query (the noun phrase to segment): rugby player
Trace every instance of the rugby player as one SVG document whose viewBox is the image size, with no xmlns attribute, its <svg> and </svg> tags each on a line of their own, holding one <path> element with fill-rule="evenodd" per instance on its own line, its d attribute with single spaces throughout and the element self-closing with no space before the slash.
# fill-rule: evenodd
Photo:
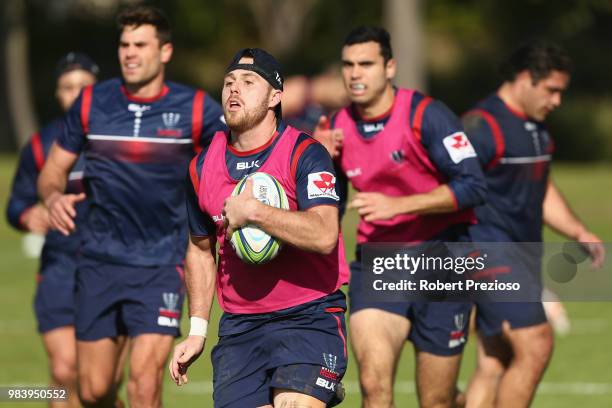
<svg viewBox="0 0 612 408">
<path fill-rule="evenodd" d="M 496 92 L 489 95 L 463 116 L 463 123 L 483 167 L 488 189 L 487 201 L 475 209 L 479 223 L 470 227 L 470 234 L 473 240 L 479 242 L 541 242 L 543 223 L 567 238 L 581 243 L 591 256 L 594 266 L 602 266 L 605 251 L 600 239 L 579 220 L 553 181 L 549 167 L 554 149 L 553 141 L 544 123 L 547 116 L 560 106 L 563 93 L 569 85 L 571 62 L 566 52 L 557 45 L 543 41 L 536 41 L 524 45 L 514 51 L 501 67 L 503 82 Z M 467 407 L 527 407 L 532 400 L 539 382 L 550 360 L 553 348 L 553 334 L 541 302 L 482 302 L 477 304 L 478 350 L 478 364 L 467 391 Z M 510 278 L 531 274 L 539 280 L 540 256 L 517 259 L 503 259 L 499 264 L 491 265 L 493 271 L 506 272 Z"/>
<path fill-rule="evenodd" d="M 118 17 L 119 35 L 118 54 L 122 77 L 109 80 L 85 88 L 64 119 L 64 130 L 52 147 L 38 182 L 39 194 L 50 214 L 50 226 L 69 236 L 75 229 L 75 204 L 84 197 L 64 192 L 68 174 L 81 152 L 85 155 L 84 180 L 88 198 L 86 218 L 79 227 L 82 239 L 77 269 L 76 318 L 79 393 L 83 405 L 109 406 L 114 400 L 113 374 L 118 364 L 119 346 L 117 339 L 124 335 L 130 338 L 128 397 L 131 406 L 160 406 L 163 371 L 174 337 L 178 336 L 183 297 L 182 265 L 187 245 L 187 222 L 183 179 L 193 153 L 209 142 L 215 131 L 225 128 L 220 106 L 202 91 L 165 80 L 165 66 L 171 59 L 173 50 L 169 22 L 160 10 L 145 5 L 123 10 Z"/>
<path fill-rule="evenodd" d="M 332 406 L 338 402 L 338 386 L 347 366 L 347 349 L 344 319 L 345 297 L 340 288 L 348 279 L 348 269 L 343 262 L 343 248 L 339 243 L 338 198 L 335 192 L 335 176 L 332 161 L 324 147 L 308 136 L 281 122 L 281 100 L 283 80 L 279 63 L 270 55 L 259 48 L 240 49 L 227 68 L 222 93 L 222 105 L 230 132 L 217 132 L 210 146 L 192 160 L 187 184 L 190 240 L 186 261 L 186 279 L 191 320 L 190 336 L 176 346 L 169 368 L 173 379 L 180 386 L 187 381 L 187 368 L 202 354 L 215 286 L 219 303 L 224 312 L 219 325 L 219 342 L 212 352 L 214 400 L 215 407 L 277 407 L 300 406 L 319 407 Z M 228 239 L 232 232 L 246 224 L 254 225 L 283 242 L 283 246 L 276 258 L 263 265 L 247 264 L 238 258 Z M 235 186 L 245 176 L 256 171 L 264 172 L 276 178 L 287 194 L 290 210 L 283 210 L 262 204 L 253 197 L 251 180 L 239 196 L 230 197 Z M 215 266 L 215 241 L 219 244 L 219 263 Z"/>
<path fill-rule="evenodd" d="M 384 29 L 375 27 L 358 27 L 347 36 L 342 49 L 342 70 L 344 83 L 352 103 L 331 118 L 331 130 L 317 129 L 315 136 L 327 146 L 342 171 L 343 180 L 349 179 L 357 193 L 348 206 L 358 211 L 360 218 L 357 235 L 356 261 L 351 264 L 351 282 L 349 287 L 351 340 L 358 367 L 364 407 L 393 407 L 393 387 L 399 356 L 407 339 L 415 346 L 417 371 L 417 391 L 420 405 L 424 407 L 445 407 L 453 404 L 461 355 L 467 336 L 470 306 L 467 302 L 448 303 L 398 302 L 375 302 L 361 282 L 363 272 L 360 261 L 362 244 L 385 242 L 409 243 L 462 241 L 467 238 L 467 228 L 475 219 L 471 208 L 483 201 L 485 185 L 476 155 L 462 129 L 460 121 L 443 103 L 414 90 L 394 87 L 392 83 L 396 70 L 389 35 Z"/>
<path fill-rule="evenodd" d="M 36 187 L 37 180 L 53 143 L 62 132 L 62 121 L 59 117 L 33 135 L 22 151 L 12 185 L 7 211 L 8 222 L 16 229 L 45 235 L 45 241 L 41 255 L 34 306 L 38 326 L 48 358 L 51 377 L 51 386 L 66 389 L 69 401 L 62 401 L 60 406 L 80 407 L 77 389 L 76 352 L 76 342 L 74 329 L 75 309 L 75 289 L 76 259 L 80 238 L 78 231 L 67 238 L 56 231 L 50 230 L 47 209 L 39 202 Z M 70 52 L 58 61 L 55 72 L 56 84 L 55 95 L 62 111 L 66 112 L 77 98 L 82 88 L 94 84 L 99 73 L 99 67 L 90 57 L 82 53 Z M 83 196 L 82 180 L 83 158 L 79 157 L 70 173 L 66 192 Z M 84 217 L 85 203 L 79 203 L 75 209 L 77 214 L 75 224 L 79 225 Z M 53 400 L 51 407 L 61 403 Z"/>
</svg>

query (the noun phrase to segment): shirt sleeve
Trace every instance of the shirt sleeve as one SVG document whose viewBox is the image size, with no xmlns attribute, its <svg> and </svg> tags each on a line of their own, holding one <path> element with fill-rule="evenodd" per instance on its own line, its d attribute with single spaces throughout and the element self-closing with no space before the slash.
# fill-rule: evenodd
<svg viewBox="0 0 612 408">
<path fill-rule="evenodd" d="M 185 181 L 186 189 L 186 202 L 189 230 L 191 235 L 205 237 L 215 237 L 216 233 L 215 224 L 210 215 L 202 211 L 198 203 L 198 196 L 195 189 L 200 187 L 193 184 L 195 183 L 200 184 L 197 180 L 198 169 L 192 169 L 192 165 L 195 168 L 198 161 L 202 162 L 201 154 L 193 158 L 190 169 Z M 196 171 L 195 181 L 191 171 Z"/>
<path fill-rule="evenodd" d="M 81 94 L 65 115 L 63 123 L 63 130 L 58 139 L 57 142 L 59 146 L 73 153 L 80 153 L 82 150 L 86 141 L 85 134 L 81 121 L 81 115 L 82 93 Z"/>
<path fill-rule="evenodd" d="M 460 120 L 442 103 L 438 101 L 433 101 L 425 109 L 421 128 L 422 142 L 431 160 L 442 174 L 447 178 L 449 187 L 454 195 L 457 209 L 463 209 L 473 207 L 482 203 L 486 192 L 486 184 L 476 152 L 464 132 Z"/>
<path fill-rule="evenodd" d="M 31 207 L 38 203 L 37 187 L 38 169 L 36 164 L 31 141 L 22 149 L 17 168 L 14 176 L 6 214 L 8 221 L 14 228 L 23 230 L 24 228 L 20 220 L 21 216 Z"/>
<path fill-rule="evenodd" d="M 336 191 L 336 174 L 332 160 L 324 146 L 317 142 L 314 142 L 305 149 L 298 161 L 296 172 L 296 193 L 299 210 L 305 210 L 320 205 L 329 205 L 338 206 L 339 198 Z"/>
<path fill-rule="evenodd" d="M 334 162 L 334 166 L 336 174 L 336 191 L 339 198 L 338 204 L 339 212 L 339 218 L 342 219 L 346 210 L 346 207 L 348 199 L 348 179 L 342 170 L 340 165 L 338 162 Z"/>
<path fill-rule="evenodd" d="M 492 162 L 496 156 L 496 145 L 493 133 L 490 127 L 484 118 L 477 113 L 469 112 L 461 118 L 462 120 L 465 131 L 477 154 L 479 161 L 483 167 Z"/>
<path fill-rule="evenodd" d="M 199 142 L 201 147 L 205 147 L 211 142 L 214 135 L 217 131 L 226 131 L 227 129 L 222 109 L 218 102 L 208 95 L 207 94 L 204 101 L 203 114 L 202 134 Z"/>
</svg>

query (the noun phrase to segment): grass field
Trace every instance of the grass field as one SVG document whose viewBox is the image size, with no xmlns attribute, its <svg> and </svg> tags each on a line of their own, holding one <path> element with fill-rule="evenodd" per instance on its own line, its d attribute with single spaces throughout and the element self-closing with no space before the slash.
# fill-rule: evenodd
<svg viewBox="0 0 612 408">
<path fill-rule="evenodd" d="M 574 327 L 570 335 L 557 339 L 555 354 L 534 403 L 534 407 L 612 407 L 612 353 L 609 348 L 612 343 L 612 303 L 566 303 Z M 36 261 L 25 259 L 22 254 L 20 234 L 10 229 L 3 216 L 0 222 L 0 254 L 2 282 L 0 290 L 0 385 L 23 384 L 45 384 L 48 377 L 45 357 L 41 342 L 35 331 L 35 322 L 31 306 L 35 285 Z M 557 165 L 553 171 L 555 179 L 577 211 L 594 231 L 606 242 L 612 242 L 612 165 L 587 166 L 569 165 Z M 190 372 L 191 383 L 178 389 L 165 378 L 164 405 L 171 407 L 212 407 L 212 371 L 210 361 L 210 351 L 216 339 L 216 322 L 221 314 L 216 306 L 205 352 Z M 414 378 L 413 353 L 409 344 L 405 349 L 400 366 L 396 391 L 397 407 L 417 407 L 413 384 Z M 0 199 L 4 211 L 16 157 L 0 155 Z M 360 401 L 355 364 L 351 361 L 345 380 L 347 391 L 346 407 L 359 407 Z M 475 364 L 474 343 L 470 341 L 465 352 L 460 381 L 465 384 Z M 356 217 L 351 214 L 345 221 L 348 255 L 352 258 L 354 232 Z M 547 231 L 547 240 L 561 241 Z M 42 404 L 23 404 L 19 407 L 38 406 Z"/>
</svg>

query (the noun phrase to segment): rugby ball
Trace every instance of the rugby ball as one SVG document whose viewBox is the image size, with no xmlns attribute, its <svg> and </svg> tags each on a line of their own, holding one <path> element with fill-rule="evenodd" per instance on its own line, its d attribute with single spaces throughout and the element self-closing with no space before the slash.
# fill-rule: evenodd
<svg viewBox="0 0 612 408">
<path fill-rule="evenodd" d="M 281 247 L 281 243 L 275 238 L 253 225 L 246 225 L 233 232 L 230 242 L 233 248 L 240 259 L 247 263 L 254 264 L 261 264 L 271 261 L 277 254 Z M 268 174 L 261 172 L 255 172 L 243 178 L 235 187 L 232 193 L 232 197 L 240 194 L 244 189 L 248 179 L 253 180 L 253 194 L 256 199 L 265 204 L 276 208 L 289 209 L 288 199 L 282 186 L 275 178 Z"/>
</svg>

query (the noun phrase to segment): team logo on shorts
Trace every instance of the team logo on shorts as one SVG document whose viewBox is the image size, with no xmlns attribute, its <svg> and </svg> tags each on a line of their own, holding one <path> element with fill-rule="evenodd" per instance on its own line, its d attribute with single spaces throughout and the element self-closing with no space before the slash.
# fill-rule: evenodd
<svg viewBox="0 0 612 408">
<path fill-rule="evenodd" d="M 334 355 L 329 353 L 323 353 L 323 359 L 326 366 L 329 370 L 334 371 L 337 365 L 337 356 Z"/>
<path fill-rule="evenodd" d="M 464 331 L 465 325 L 465 314 L 456 314 L 454 317 L 454 322 L 456 330 L 451 331 L 450 335 L 449 344 L 449 348 L 454 348 L 460 346 L 466 342 L 465 329 Z"/>
<path fill-rule="evenodd" d="M 329 369 L 325 367 L 321 367 L 321 369 L 319 375 L 322 377 L 324 377 L 329 380 L 336 382 L 339 380 L 339 374 L 336 372 Z"/>
<path fill-rule="evenodd" d="M 335 388 L 339 379 L 339 373 L 334 371 L 337 365 L 337 356 L 329 353 L 323 353 L 323 359 L 326 367 L 321 367 L 319 374 L 319 376 L 316 381 L 316 385 L 320 387 L 324 388 L 330 391 L 335 391 Z"/>
<path fill-rule="evenodd" d="M 308 174 L 308 183 L 307 185 L 308 199 L 323 198 L 330 198 L 338 201 L 339 197 L 337 196 L 335 188 L 336 178 L 331 172 L 317 172 Z"/>
<path fill-rule="evenodd" d="M 159 308 L 158 325 L 162 326 L 171 327 L 179 327 L 180 315 L 180 310 L 177 308 L 179 299 L 179 295 L 176 293 L 170 293 L 166 292 L 161 296 L 165 307 Z"/>
<path fill-rule="evenodd" d="M 316 385 L 320 387 L 324 388 L 330 391 L 335 391 L 336 382 L 327 380 L 323 378 L 319 377 L 318 377 L 316 381 Z"/>
</svg>

